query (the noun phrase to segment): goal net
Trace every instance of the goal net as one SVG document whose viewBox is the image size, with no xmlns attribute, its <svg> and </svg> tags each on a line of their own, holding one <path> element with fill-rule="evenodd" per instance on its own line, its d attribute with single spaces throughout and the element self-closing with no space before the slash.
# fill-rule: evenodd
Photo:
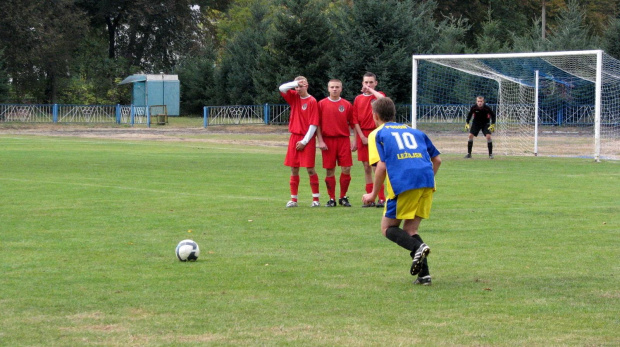
<svg viewBox="0 0 620 347">
<path fill-rule="evenodd" d="M 455 123 L 462 129 L 470 108 L 475 102 L 476 96 L 484 96 L 487 103 L 497 114 L 496 132 L 493 136 L 494 153 L 510 155 L 578 156 L 599 159 L 620 159 L 620 62 L 599 50 L 587 51 L 452 55 L 413 55 L 412 126 L 417 127 L 419 123 Z M 485 146 L 475 146 L 482 150 Z"/>
</svg>

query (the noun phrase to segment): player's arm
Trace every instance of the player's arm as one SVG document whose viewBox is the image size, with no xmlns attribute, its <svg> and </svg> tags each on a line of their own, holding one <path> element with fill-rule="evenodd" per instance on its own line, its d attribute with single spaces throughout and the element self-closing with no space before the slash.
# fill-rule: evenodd
<svg viewBox="0 0 620 347">
<path fill-rule="evenodd" d="M 292 81 L 283 84 L 279 86 L 279 89 L 281 93 L 286 93 L 288 90 L 293 89 L 299 86 L 299 82 L 297 81 Z"/>
<path fill-rule="evenodd" d="M 353 127 L 353 128 L 355 132 L 360 138 L 361 140 L 363 137 L 363 133 L 359 125 L 360 124 L 355 123 Z M 352 152 L 354 152 L 358 149 L 357 146 L 357 142 L 354 138 L 351 148 Z"/>
<path fill-rule="evenodd" d="M 432 161 L 434 175 L 436 175 L 442 162 L 442 161 L 439 154 L 436 156 L 431 158 L 431 163 Z"/>
<path fill-rule="evenodd" d="M 473 114 L 473 107 L 468 113 L 466 120 L 465 129 L 466 131 L 470 129 L 470 125 L 469 124 Z"/>
<path fill-rule="evenodd" d="M 316 133 L 317 135 L 318 145 L 319 149 L 323 150 L 327 150 L 328 149 L 323 139 L 322 134 L 321 128 L 320 125 L 317 129 Z"/>
<path fill-rule="evenodd" d="M 488 111 L 491 119 L 491 123 L 489 127 L 489 131 L 493 132 L 495 131 L 496 117 L 495 113 L 493 111 L 490 107 L 488 107 Z"/>
<path fill-rule="evenodd" d="M 369 93 L 375 96 L 375 98 L 380 99 L 385 98 L 385 95 L 382 94 L 372 88 L 364 86 L 363 90 L 361 90 L 365 93 Z"/>
<path fill-rule="evenodd" d="M 306 134 L 302 140 L 298 142 L 297 141 L 296 148 L 298 150 L 303 150 L 310 140 L 311 140 L 315 133 L 318 127 L 315 125 L 310 125 L 308 130 Z"/>
</svg>

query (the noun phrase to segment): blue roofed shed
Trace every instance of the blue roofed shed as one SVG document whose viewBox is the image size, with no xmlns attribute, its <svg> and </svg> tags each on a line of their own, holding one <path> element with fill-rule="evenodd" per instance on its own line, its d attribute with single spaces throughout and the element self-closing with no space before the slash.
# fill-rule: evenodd
<svg viewBox="0 0 620 347">
<path fill-rule="evenodd" d="M 169 116 L 180 116 L 180 84 L 178 79 L 178 75 L 154 74 L 136 74 L 128 77 L 119 83 L 120 85 L 133 83 L 132 94 L 132 104 L 135 106 L 167 105 L 167 112 Z"/>
</svg>

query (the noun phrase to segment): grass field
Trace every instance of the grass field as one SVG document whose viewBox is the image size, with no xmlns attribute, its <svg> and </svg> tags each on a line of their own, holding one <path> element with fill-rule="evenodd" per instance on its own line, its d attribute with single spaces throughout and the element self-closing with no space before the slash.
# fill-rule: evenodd
<svg viewBox="0 0 620 347">
<path fill-rule="evenodd" d="M 620 161 L 593 162 L 587 159 L 498 157 L 494 160 L 464 160 L 455 155 L 444 155 L 431 218 L 421 224 L 421 235 L 432 249 L 429 261 L 434 284 L 429 287 L 413 287 L 408 253 L 381 236 L 379 231 L 380 209 L 359 209 L 363 187 L 362 168 L 356 162 L 350 192 L 353 208 L 311 208 L 307 175 L 301 175 L 300 208 L 287 210 L 289 170 L 282 165 L 285 147 L 212 142 L 128 140 L 12 135 L 0 135 L 0 346 L 177 346 L 181 345 L 390 346 L 426 345 L 531 346 L 620 346 Z M 177 242 L 191 237 L 201 246 L 201 257 L 196 263 L 180 263 L 173 254 Z M 263 135 L 230 135 L 259 142 Z M 325 204 L 324 170 L 320 169 L 321 193 Z"/>
</svg>

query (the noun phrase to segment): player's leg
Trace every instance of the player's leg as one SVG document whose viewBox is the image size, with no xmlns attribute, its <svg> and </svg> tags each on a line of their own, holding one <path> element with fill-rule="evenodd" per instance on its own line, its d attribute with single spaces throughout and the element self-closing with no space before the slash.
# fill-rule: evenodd
<svg viewBox="0 0 620 347">
<path fill-rule="evenodd" d="M 319 198 L 319 178 L 316 172 L 315 167 L 316 145 L 316 139 L 312 138 L 303 150 L 297 152 L 300 152 L 301 162 L 301 167 L 306 167 L 309 177 L 310 185 L 312 193 L 312 207 L 320 207 Z"/>
<path fill-rule="evenodd" d="M 490 130 L 489 132 L 484 135 L 486 135 L 489 158 L 491 159 L 495 158 L 493 156 L 493 145 Z M 488 127 L 487 130 L 488 132 Z"/>
<path fill-rule="evenodd" d="M 341 174 L 339 179 L 340 189 L 340 193 L 339 204 L 345 207 L 351 207 L 347 194 L 351 179 L 350 170 L 351 172 L 351 166 L 342 166 L 341 169 Z"/>
<path fill-rule="evenodd" d="M 430 252 L 430 248 L 424 243 L 418 233 L 418 229 L 422 218 L 417 216 L 413 219 L 406 219 L 403 224 L 403 228 L 411 238 L 415 240 L 416 245 L 418 245 L 416 249 L 411 251 L 412 263 L 410 271 L 412 275 L 418 275 L 421 271 L 423 267 L 424 261 Z"/>
<path fill-rule="evenodd" d="M 290 189 L 291 200 L 287 203 L 286 207 L 297 207 L 298 201 L 298 191 L 300 180 L 299 174 L 300 160 L 299 152 L 295 148 L 296 143 L 298 140 L 298 136 L 293 134 L 289 137 L 289 145 L 288 143 L 287 153 L 285 158 L 284 165 L 291 167 L 291 174 L 289 183 Z"/>
<path fill-rule="evenodd" d="M 422 220 L 430 217 L 430 211 L 432 204 L 432 199 L 433 193 L 431 188 L 422 188 L 410 190 L 400 194 L 398 198 L 396 217 L 403 220 L 403 229 L 414 241 L 416 245 L 416 249 L 411 251 L 410 255 L 412 256 L 411 275 L 417 275 L 422 270 L 423 262 L 430 252 L 430 247 L 423 242 L 419 236 L 413 237 L 418 234 L 419 226 Z M 389 198 L 386 210 L 391 207 Z"/>
<path fill-rule="evenodd" d="M 290 188 L 291 200 L 287 203 L 286 207 L 297 207 L 298 205 L 298 190 L 300 181 L 299 172 L 299 167 L 291 167 L 291 173 L 290 180 L 289 185 L 290 183 Z"/>
<path fill-rule="evenodd" d="M 325 180 L 327 191 L 329 198 L 329 200 L 325 206 L 330 207 L 334 207 L 336 206 L 335 195 L 336 184 L 335 171 L 336 171 L 335 167 L 331 167 L 333 168 L 326 168 L 326 176 Z"/>
<path fill-rule="evenodd" d="M 358 136 L 357 141 L 358 148 L 357 155 L 358 161 L 362 162 L 364 172 L 365 188 L 365 192 L 368 193 L 372 192 L 373 186 L 373 182 L 372 169 L 369 163 L 368 145 L 362 143 Z M 362 205 L 362 207 L 371 207 L 375 206 L 374 202 Z M 368 136 L 371 131 L 363 130 L 364 136 Z"/>
<path fill-rule="evenodd" d="M 351 152 L 351 148 L 350 141 L 348 137 L 342 137 L 338 139 L 338 147 L 337 145 L 338 153 L 338 159 L 337 157 L 338 164 L 341 168 L 341 173 L 339 179 L 340 190 L 339 201 L 338 201 L 341 206 L 347 207 L 351 207 L 347 194 L 351 179 L 350 171 L 353 164 Z"/>
<path fill-rule="evenodd" d="M 336 181 L 335 175 L 336 167 L 336 153 L 337 155 L 335 144 L 332 137 L 325 137 L 324 141 L 328 149 L 320 151 L 323 159 L 323 166 L 326 170 L 325 182 L 329 199 L 325 207 L 336 207 L 335 197 Z"/>
<path fill-rule="evenodd" d="M 310 184 L 312 193 L 312 202 L 311 207 L 318 207 L 320 206 L 319 197 L 320 197 L 319 192 L 319 178 L 314 167 L 308 167 L 307 170 L 309 177 Z"/>
<path fill-rule="evenodd" d="M 382 183 L 378 193 L 378 201 L 375 206 L 378 208 L 383 208 L 385 203 L 386 198 L 385 195 L 385 191 L 384 184 Z M 373 165 L 372 169 L 373 175 L 374 176 L 375 167 Z M 372 190 L 372 185 L 371 187 L 371 192 Z"/>
<path fill-rule="evenodd" d="M 473 143 L 474 135 L 470 132 L 468 136 L 467 149 L 467 153 L 465 157 L 466 158 L 471 158 L 472 156 Z"/>
</svg>

